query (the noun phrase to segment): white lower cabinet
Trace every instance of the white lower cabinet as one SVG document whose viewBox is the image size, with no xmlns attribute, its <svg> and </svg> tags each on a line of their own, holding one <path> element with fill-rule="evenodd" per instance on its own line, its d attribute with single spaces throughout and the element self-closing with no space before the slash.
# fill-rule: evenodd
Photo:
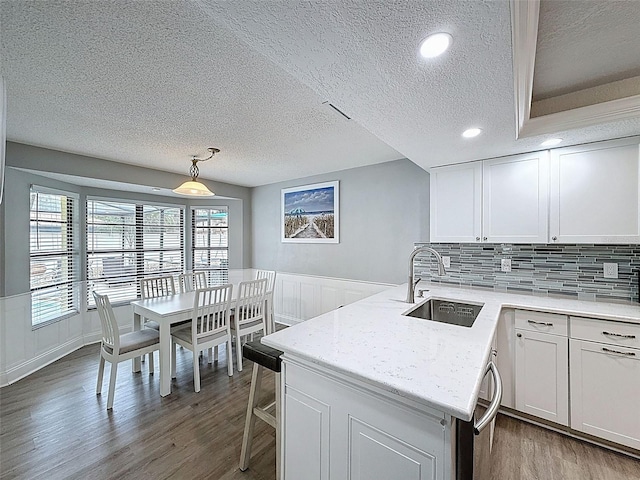
<svg viewBox="0 0 640 480">
<path fill-rule="evenodd" d="M 568 410 L 569 399 L 568 374 L 568 317 L 564 315 L 522 310 L 515 310 L 514 316 L 515 330 L 515 404 L 516 410 L 567 426 L 569 421 Z"/>
<path fill-rule="evenodd" d="M 513 367 L 513 382 L 515 386 L 515 410 L 569 427 L 575 433 L 580 432 L 636 449 L 640 451 L 640 325 L 601 319 L 521 310 L 515 309 L 512 321 L 508 311 L 500 320 L 514 328 L 515 335 L 505 326 L 499 326 L 498 340 L 503 356 L 499 359 L 504 363 L 509 352 L 507 338 L 515 338 L 515 355 L 509 362 Z M 502 367 L 503 377 L 508 369 Z M 502 406 L 512 407 L 503 401 Z"/>
<path fill-rule="evenodd" d="M 430 480 L 450 478 L 451 472 L 450 441 L 444 413 L 429 409 L 417 410 L 347 383 L 334 380 L 314 369 L 285 361 L 284 440 L 284 480 L 344 479 L 363 480 L 401 479 L 406 480 Z"/>
<path fill-rule="evenodd" d="M 564 425 L 568 425 L 568 337 L 519 329 L 516 329 L 515 388 L 516 410 Z"/>
<path fill-rule="evenodd" d="M 589 434 L 640 450 L 640 350 L 621 346 L 574 339 L 570 340 L 571 390 L 571 428 Z"/>
</svg>

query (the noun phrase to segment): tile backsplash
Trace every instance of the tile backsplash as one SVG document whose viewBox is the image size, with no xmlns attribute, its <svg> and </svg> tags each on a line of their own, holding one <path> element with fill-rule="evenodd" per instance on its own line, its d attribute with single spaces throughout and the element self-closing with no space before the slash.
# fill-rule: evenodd
<svg viewBox="0 0 640 480">
<path fill-rule="evenodd" d="M 449 256 L 451 264 L 443 277 L 438 276 L 433 256 L 428 254 L 416 256 L 415 274 L 427 280 L 438 283 L 490 288 L 494 290 L 518 293 L 530 293 L 554 296 L 566 296 L 579 299 L 621 302 L 638 302 L 638 277 L 640 269 L 640 245 L 604 245 L 582 244 L 548 245 L 416 243 L 415 246 L 430 246 L 444 256 Z M 618 264 L 618 279 L 604 278 L 604 262 Z M 511 259 L 512 272 L 501 272 L 501 259 Z"/>
</svg>

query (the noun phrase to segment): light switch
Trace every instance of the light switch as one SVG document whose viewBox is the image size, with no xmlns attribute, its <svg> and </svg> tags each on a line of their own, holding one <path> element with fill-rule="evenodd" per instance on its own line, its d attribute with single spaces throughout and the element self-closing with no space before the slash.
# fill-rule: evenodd
<svg viewBox="0 0 640 480">
<path fill-rule="evenodd" d="M 448 256 L 443 256 L 442 258 L 443 264 L 445 268 L 449 268 L 450 266 L 450 257 Z"/>
<path fill-rule="evenodd" d="M 511 272 L 511 259 L 506 258 L 501 260 L 501 271 L 504 272 Z"/>
</svg>

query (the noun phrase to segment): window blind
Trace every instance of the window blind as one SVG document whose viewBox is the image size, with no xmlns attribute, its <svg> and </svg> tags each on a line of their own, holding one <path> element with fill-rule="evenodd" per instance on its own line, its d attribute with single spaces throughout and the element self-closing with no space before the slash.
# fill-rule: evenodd
<svg viewBox="0 0 640 480">
<path fill-rule="evenodd" d="M 40 325 L 79 311 L 78 280 L 79 282 L 79 254 L 77 240 L 78 219 L 77 210 L 78 197 L 73 194 L 32 186 L 30 193 L 30 283 L 33 326 Z"/>
<path fill-rule="evenodd" d="M 202 271 L 206 273 L 209 285 L 219 285 L 228 283 L 228 207 L 212 207 L 210 208 L 192 208 L 192 233 L 191 237 L 192 243 L 192 263 L 194 271 Z"/>
<path fill-rule="evenodd" d="M 92 291 L 108 295 L 112 303 L 122 303 L 139 297 L 139 281 L 142 277 L 172 274 L 176 275 L 182 272 L 184 267 L 184 211 L 182 207 L 167 205 L 136 203 L 90 198 L 87 201 L 87 251 L 88 305 L 94 306 Z"/>
</svg>

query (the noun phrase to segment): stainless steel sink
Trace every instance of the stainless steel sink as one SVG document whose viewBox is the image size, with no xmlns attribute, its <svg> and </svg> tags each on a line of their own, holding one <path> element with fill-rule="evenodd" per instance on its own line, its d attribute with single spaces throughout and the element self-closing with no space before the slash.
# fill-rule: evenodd
<svg viewBox="0 0 640 480">
<path fill-rule="evenodd" d="M 455 301 L 444 299 L 431 299 L 402 314 L 402 315 L 428 320 L 466 327 L 471 327 L 476 319 L 484 304 L 478 304 L 462 303 Z"/>
</svg>

